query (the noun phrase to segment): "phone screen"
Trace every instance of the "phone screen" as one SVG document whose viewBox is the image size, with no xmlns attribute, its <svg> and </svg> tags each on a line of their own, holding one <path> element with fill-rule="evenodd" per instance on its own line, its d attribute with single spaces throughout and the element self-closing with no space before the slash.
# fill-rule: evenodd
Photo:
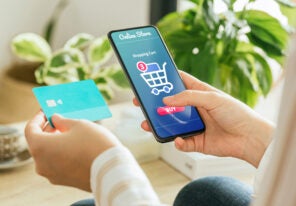
<svg viewBox="0 0 296 206">
<path fill-rule="evenodd" d="M 117 55 L 139 101 L 145 116 L 149 123 L 156 138 L 159 142 L 165 142 L 170 141 L 179 136 L 185 137 L 205 131 L 205 126 L 196 108 L 191 106 L 177 107 L 170 107 L 163 104 L 163 97 L 170 96 L 181 92 L 186 89 L 181 79 L 174 63 L 157 29 L 152 26 L 142 27 L 112 31 L 108 35 L 112 45 Z"/>
</svg>

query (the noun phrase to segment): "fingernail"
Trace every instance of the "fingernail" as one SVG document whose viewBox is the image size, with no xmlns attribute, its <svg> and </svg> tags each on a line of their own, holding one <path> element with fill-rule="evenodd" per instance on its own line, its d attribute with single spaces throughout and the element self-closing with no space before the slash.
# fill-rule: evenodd
<svg viewBox="0 0 296 206">
<path fill-rule="evenodd" d="M 175 139 L 174 144 L 175 142 L 175 147 L 179 150 L 181 150 L 181 147 L 180 142 Z"/>
</svg>

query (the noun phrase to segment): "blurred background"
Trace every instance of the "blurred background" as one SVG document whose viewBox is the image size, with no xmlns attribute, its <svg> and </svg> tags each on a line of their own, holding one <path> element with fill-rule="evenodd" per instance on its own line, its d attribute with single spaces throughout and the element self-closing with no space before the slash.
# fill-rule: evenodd
<svg viewBox="0 0 296 206">
<path fill-rule="evenodd" d="M 295 30 L 296 14 L 295 5 L 288 0 L 210 0 L 206 1 L 194 0 L 128 0 L 122 1 L 102 0 L 0 0 L 0 126 L 11 126 L 19 129 L 21 134 L 25 123 L 40 108 L 32 94 L 31 89 L 38 85 L 35 78 L 30 83 L 17 79 L 29 74 L 33 76 L 36 67 L 28 71 L 22 64 L 28 62 L 16 56 L 11 48 L 13 37 L 23 33 L 34 33 L 44 37 L 46 32 L 51 34 L 50 45 L 53 52 L 61 49 L 68 40 L 79 33 L 87 33 L 96 38 L 106 35 L 110 30 L 154 24 L 158 26 L 178 67 L 227 92 L 249 105 L 269 120 L 276 122 L 279 108 L 284 76 L 285 56 L 288 50 L 288 38 Z M 237 177 L 251 185 L 254 175 L 254 168 L 244 162 L 232 159 L 181 153 L 175 150 L 172 144 L 158 144 L 150 134 L 142 131 L 138 123 L 144 118 L 140 110 L 131 104 L 132 93 L 129 88 L 123 92 L 116 89 L 109 104 L 114 118 L 101 122 L 113 131 L 118 137 L 133 153 L 149 177 L 162 201 L 171 203 L 179 189 L 190 180 L 202 176 L 223 174 Z M 88 193 L 50 185 L 46 180 L 36 176 L 28 151 L 26 157 L 17 156 L 9 161 L 0 161 L 0 202 L 6 205 L 69 205 L 75 196 L 78 200 L 92 195 Z M 98 76 L 101 78 L 119 80 L 120 84 L 123 77 L 116 71 L 108 76 Z M 11 76 L 12 65 L 21 64 L 21 69 Z M 162 174 L 168 177 L 160 180 L 157 174 Z M 101 51 L 103 55 L 108 55 L 112 48 L 107 51 Z M 232 73 L 232 67 L 240 72 Z M 39 194 L 38 198 L 33 197 L 35 192 Z M 8 188 L 7 194 L 1 192 Z M 225 61 L 232 55 L 231 61 Z M 114 57 L 110 61 L 117 63 Z M 206 69 L 214 72 L 202 72 Z M 243 56 L 236 56 L 237 52 Z"/>
<path fill-rule="evenodd" d="M 144 25 L 149 23 L 149 10 L 150 0 L 144 0 L 140 1 L 134 0 L 123 1 L 93 0 L 88 0 L 84 1 L 78 0 L 71 0 L 61 13 L 56 26 L 53 39 L 53 48 L 60 48 L 69 38 L 78 33 L 83 32 L 89 33 L 95 36 L 99 36 L 105 34 L 112 29 L 135 26 L 136 25 Z M 0 23 L 2 26 L 0 45 L 1 61 L 1 69 L 11 63 L 12 57 L 10 50 L 10 42 L 14 36 L 20 33 L 28 32 L 32 32 L 40 34 L 44 31 L 45 27 L 52 15 L 55 8 L 59 2 L 59 0 L 48 1 L 28 0 L 23 1 L 19 0 L 13 0 L 9 1 L 1 0 L 0 5 L 1 18 Z"/>
<path fill-rule="evenodd" d="M 135 0 L 128 0 L 123 2 L 119 1 L 97 0 L 70 0 L 67 6 L 61 13 L 56 26 L 53 39 L 53 48 L 60 48 L 69 38 L 78 33 L 83 32 L 89 33 L 96 36 L 102 35 L 113 29 L 129 27 L 140 25 L 155 24 L 161 17 L 170 12 L 176 10 L 184 10 L 193 6 L 190 1 L 184 0 L 143 0 L 139 1 Z M 0 44 L 0 70 L 11 63 L 13 56 L 10 50 L 10 43 L 13 37 L 20 33 L 29 32 L 34 32 L 40 34 L 44 32 L 45 27 L 52 15 L 55 8 L 58 4 L 59 0 L 46 1 L 30 0 L 8 0 L 0 0 L 0 10 L 1 14 L 0 23 L 2 26 Z M 266 1 L 261 0 L 256 2 L 256 7 L 267 11 L 278 18 L 283 22 L 288 21 L 280 13 L 273 0 L 268 0 L 268 7 Z M 216 11 L 223 11 L 225 8 L 222 4 L 216 3 Z"/>
<path fill-rule="evenodd" d="M 244 92 L 234 91 L 238 85 L 233 84 L 243 79 L 235 81 L 229 76 L 230 81 L 225 83 L 225 80 L 218 81 L 212 80 L 216 77 L 212 74 L 204 76 L 203 72 L 198 70 L 203 69 L 203 62 L 199 63 L 198 59 L 193 63 L 183 64 L 175 50 L 173 41 L 177 40 L 176 45 L 183 44 L 181 37 L 170 41 L 171 34 L 167 35 L 166 29 L 173 34 L 174 28 L 167 25 L 170 21 L 161 20 L 162 17 L 171 12 L 178 11 L 180 15 L 185 15 L 186 10 L 197 6 L 192 2 L 200 2 L 195 0 L 143 0 L 139 1 L 135 0 L 121 1 L 116 2 L 105 0 L 87 0 L 83 1 L 79 0 L 60 1 L 58 0 L 46 1 L 28 0 L 24 1 L 18 0 L 12 0 L 8 1 L 2 0 L 0 3 L 0 11 L 1 15 L 0 22 L 2 26 L 0 44 L 0 72 L 6 69 L 17 62 L 24 62 L 11 52 L 11 41 L 16 35 L 27 32 L 34 33 L 44 36 L 45 30 L 49 28 L 48 24 L 51 19 L 54 23 L 51 32 L 51 38 L 50 45 L 53 51 L 60 49 L 70 38 L 79 33 L 88 33 L 95 37 L 106 35 L 110 30 L 151 24 L 158 25 L 175 59 L 177 66 L 205 81 L 231 94 L 253 107 L 255 106 L 260 107 L 260 102 L 261 96 L 268 97 L 269 91 L 273 90 L 272 84 L 274 80 L 277 84 L 281 71 L 281 66 L 275 61 L 268 61 L 268 68 L 273 74 L 273 79 L 266 75 L 263 79 L 259 79 L 259 85 L 246 86 L 247 89 L 241 88 Z M 230 1 L 216 0 L 210 5 L 210 9 L 217 14 L 224 13 L 230 8 L 236 11 L 242 10 L 248 3 L 248 9 L 252 8 L 265 11 L 270 15 L 275 18 L 283 25 L 288 25 L 288 18 L 283 14 L 278 2 L 290 2 L 278 0 L 279 1 L 270 0 L 267 2 L 263 0 L 251 1 L 246 0 Z M 263 110 L 264 105 L 260 111 L 273 120 L 277 119 L 273 109 L 267 109 Z M 269 44 L 261 45 L 261 49 L 268 48 L 274 43 L 273 38 L 280 38 L 283 36 L 271 36 Z M 212 70 L 216 70 L 225 65 L 233 67 L 236 62 L 222 62 L 224 65 L 218 64 Z M 223 38 L 218 41 L 214 38 L 215 44 L 212 49 L 219 49 L 220 44 L 228 40 Z M 210 62 L 221 61 L 224 57 L 222 56 L 215 59 L 206 59 Z M 183 19 L 170 20 L 171 22 L 177 21 L 175 27 L 178 27 L 178 21 L 187 21 Z M 269 83 L 265 88 L 261 88 L 261 82 L 267 82 Z M 62 2 L 67 4 L 59 10 L 58 5 Z M 261 91 L 254 92 L 252 88 L 259 86 Z M 244 78 L 252 84 L 258 80 L 251 81 L 249 77 Z M 232 2 L 230 6 L 226 6 L 225 2 Z M 227 54 L 232 51 L 222 51 Z M 252 70 L 257 69 L 252 65 Z M 212 32 L 216 32 L 214 27 Z M 201 51 L 198 55 L 202 56 Z M 278 104 L 272 101 L 272 104 Z M 200 48 L 204 46 L 200 44 Z M 189 62 L 189 58 L 185 61 Z M 204 18 L 207 18 L 204 13 Z"/>
</svg>

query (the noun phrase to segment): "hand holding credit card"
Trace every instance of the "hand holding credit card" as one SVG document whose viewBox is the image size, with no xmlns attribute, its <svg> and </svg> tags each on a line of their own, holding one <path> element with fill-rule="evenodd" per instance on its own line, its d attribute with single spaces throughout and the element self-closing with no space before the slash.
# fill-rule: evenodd
<svg viewBox="0 0 296 206">
<path fill-rule="evenodd" d="M 95 121 L 111 117 L 112 115 L 106 103 L 93 80 L 84 80 L 82 81 L 57 85 L 49 86 L 44 86 L 33 88 L 33 92 L 39 103 L 49 122 L 53 126 L 51 119 L 52 115 L 56 113 L 61 115 L 67 118 L 78 119 L 86 119 L 91 121 Z"/>
</svg>

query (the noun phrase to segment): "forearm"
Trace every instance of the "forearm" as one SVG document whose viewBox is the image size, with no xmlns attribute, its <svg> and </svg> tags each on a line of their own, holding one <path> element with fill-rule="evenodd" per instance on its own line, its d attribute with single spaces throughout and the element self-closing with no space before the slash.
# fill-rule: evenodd
<svg viewBox="0 0 296 206">
<path fill-rule="evenodd" d="M 96 202 L 99 205 L 161 205 L 158 198 L 144 173 L 143 172 L 129 151 L 125 148 L 121 146 L 117 146 L 110 149 L 106 151 L 95 159 L 92 166 L 91 173 L 91 188 L 95 196 Z"/>
<path fill-rule="evenodd" d="M 249 136 L 248 140 L 245 145 L 244 151 L 242 159 L 248 162 L 257 168 L 267 148 L 271 142 L 272 138 L 272 134 L 274 130 L 275 126 L 274 124 L 264 119 L 260 118 L 259 117 L 258 121 L 253 121 L 257 123 L 256 124 L 253 129 L 254 129 Z"/>
</svg>

